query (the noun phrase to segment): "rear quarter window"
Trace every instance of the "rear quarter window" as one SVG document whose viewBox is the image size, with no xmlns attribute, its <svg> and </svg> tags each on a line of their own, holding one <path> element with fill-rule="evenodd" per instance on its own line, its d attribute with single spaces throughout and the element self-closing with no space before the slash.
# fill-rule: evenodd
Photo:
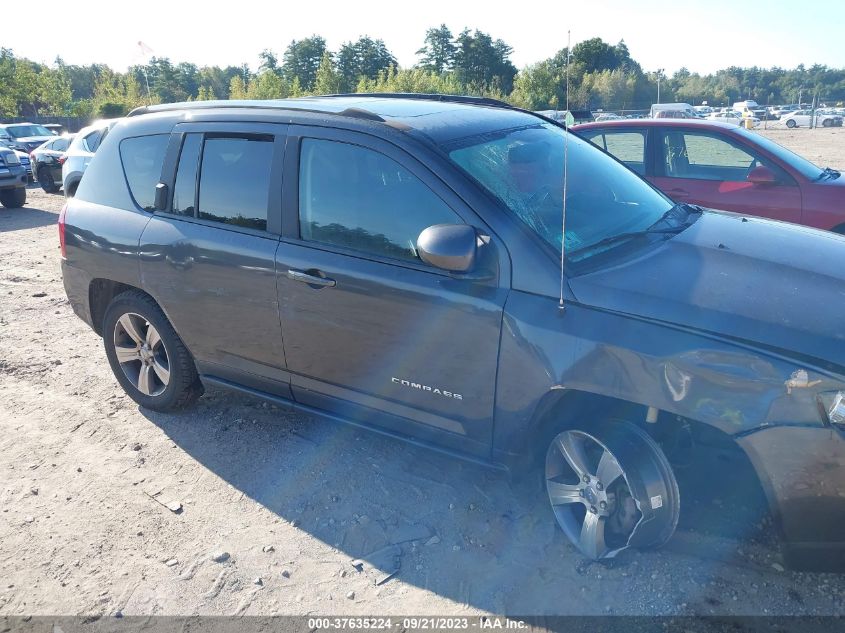
<svg viewBox="0 0 845 633">
<path fill-rule="evenodd" d="M 120 154 L 122 166 L 131 195 L 137 206 L 148 211 L 154 211 L 155 188 L 160 179 L 163 161 L 169 140 L 169 134 L 157 134 L 123 139 L 120 143 Z"/>
</svg>

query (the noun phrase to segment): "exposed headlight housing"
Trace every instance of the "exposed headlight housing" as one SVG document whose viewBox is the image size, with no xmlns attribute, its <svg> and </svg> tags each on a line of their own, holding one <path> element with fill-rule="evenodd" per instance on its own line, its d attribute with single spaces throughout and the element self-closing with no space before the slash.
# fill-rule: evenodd
<svg viewBox="0 0 845 633">
<path fill-rule="evenodd" d="M 20 160 L 17 154 L 11 152 L 6 154 L 5 154 L 4 158 L 7 165 L 20 165 Z"/>
<path fill-rule="evenodd" d="M 835 391 L 820 393 L 818 397 L 823 409 L 825 412 L 830 423 L 845 427 L 845 389 L 839 391 Z"/>
</svg>

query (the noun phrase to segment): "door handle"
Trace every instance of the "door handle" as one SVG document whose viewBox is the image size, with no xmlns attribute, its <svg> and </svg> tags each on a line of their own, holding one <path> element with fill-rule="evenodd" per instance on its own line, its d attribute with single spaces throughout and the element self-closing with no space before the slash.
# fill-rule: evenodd
<svg viewBox="0 0 845 633">
<path fill-rule="evenodd" d="M 666 193 L 670 193 L 670 197 L 680 197 L 678 198 L 688 197 L 691 195 L 688 191 L 681 189 L 671 189 Z"/>
<path fill-rule="evenodd" d="M 336 281 L 323 276 L 321 272 L 316 270 L 303 271 L 291 270 L 287 270 L 287 278 L 314 286 L 325 287 L 336 287 Z"/>
</svg>

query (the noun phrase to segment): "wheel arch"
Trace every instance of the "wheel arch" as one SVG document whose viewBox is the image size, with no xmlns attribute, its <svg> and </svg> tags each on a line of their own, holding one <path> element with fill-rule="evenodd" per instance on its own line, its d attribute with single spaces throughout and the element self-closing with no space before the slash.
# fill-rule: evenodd
<svg viewBox="0 0 845 633">
<path fill-rule="evenodd" d="M 63 185 L 66 197 L 70 198 L 75 196 L 76 191 L 81 180 L 82 174 L 72 173 L 64 180 Z"/>
<path fill-rule="evenodd" d="M 108 306 L 115 297 L 120 294 L 127 291 L 137 291 L 149 296 L 151 296 L 140 288 L 127 284 L 104 278 L 96 278 L 91 280 L 89 287 L 89 308 L 92 326 L 97 334 L 103 336 L 103 319 Z M 152 296 L 151 299 L 155 300 Z"/>
<path fill-rule="evenodd" d="M 708 452 L 702 462 L 716 474 L 723 468 L 731 474 L 737 488 L 758 493 L 768 515 L 778 526 L 779 510 L 769 480 L 739 438 L 706 421 L 682 416 L 666 411 L 658 410 L 656 420 L 652 423 L 646 422 L 649 405 L 577 389 L 555 388 L 546 393 L 537 405 L 526 434 L 522 460 L 518 460 L 519 476 L 526 476 L 532 468 L 536 469 L 549 441 L 554 433 L 574 427 L 575 423 L 586 415 L 621 420 L 632 423 L 649 434 L 667 454 L 671 463 L 674 457 L 672 446 L 676 447 L 681 433 L 696 437 L 696 446 Z M 588 422 L 584 430 L 590 430 Z"/>
</svg>

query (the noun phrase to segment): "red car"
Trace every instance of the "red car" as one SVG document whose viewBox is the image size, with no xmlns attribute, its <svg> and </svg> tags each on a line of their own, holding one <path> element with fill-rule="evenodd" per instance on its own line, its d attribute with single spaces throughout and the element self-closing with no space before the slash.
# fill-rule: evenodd
<svg viewBox="0 0 845 633">
<path fill-rule="evenodd" d="M 706 207 L 750 214 L 845 233 L 845 178 L 836 170 L 819 167 L 758 133 L 721 122 L 660 119 L 610 121 L 573 126 L 572 130 L 611 154 L 652 183 L 676 202 L 686 202 Z"/>
</svg>

